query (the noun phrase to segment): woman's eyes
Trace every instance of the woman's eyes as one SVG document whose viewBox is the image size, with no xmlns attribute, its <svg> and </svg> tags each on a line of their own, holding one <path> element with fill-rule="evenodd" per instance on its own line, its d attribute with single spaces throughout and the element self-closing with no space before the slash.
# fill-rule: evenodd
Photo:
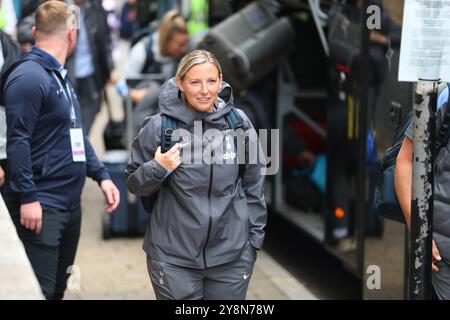
<svg viewBox="0 0 450 320">
<path fill-rule="evenodd" d="M 212 85 L 216 84 L 217 80 L 211 79 L 212 80 L 208 80 L 208 84 Z M 196 86 L 200 84 L 200 81 L 192 81 L 191 84 L 192 85 Z"/>
</svg>

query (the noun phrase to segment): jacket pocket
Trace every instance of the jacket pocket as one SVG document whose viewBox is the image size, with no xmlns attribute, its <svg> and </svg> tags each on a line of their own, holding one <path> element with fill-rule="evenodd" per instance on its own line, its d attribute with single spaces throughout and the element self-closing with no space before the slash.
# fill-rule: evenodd
<svg viewBox="0 0 450 320">
<path fill-rule="evenodd" d="M 51 152 L 47 152 L 45 155 L 42 165 L 41 177 L 47 177 L 52 169 L 53 164 L 52 163 L 52 154 Z"/>
<path fill-rule="evenodd" d="M 48 160 L 48 152 L 47 152 L 42 159 L 38 161 L 34 164 L 32 169 L 34 177 L 37 179 L 41 177 L 45 176 L 46 172 L 46 164 Z"/>
<path fill-rule="evenodd" d="M 67 149 L 68 150 L 53 150 L 45 155 L 45 159 L 43 164 L 42 173 L 41 177 L 57 177 L 61 178 L 68 177 L 72 177 L 75 173 L 73 170 L 73 164 L 71 150 Z"/>
</svg>

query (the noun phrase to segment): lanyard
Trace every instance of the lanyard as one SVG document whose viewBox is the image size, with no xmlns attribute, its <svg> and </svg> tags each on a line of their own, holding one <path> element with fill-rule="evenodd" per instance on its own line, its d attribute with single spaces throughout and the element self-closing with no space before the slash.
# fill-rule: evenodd
<svg viewBox="0 0 450 320">
<path fill-rule="evenodd" d="M 72 98 L 70 91 L 70 89 L 67 82 L 65 82 L 65 87 L 62 85 L 61 80 L 56 74 L 53 70 L 52 74 L 58 84 L 66 99 L 70 104 L 70 110 L 71 122 L 73 127 L 76 127 L 76 116 Z"/>
</svg>

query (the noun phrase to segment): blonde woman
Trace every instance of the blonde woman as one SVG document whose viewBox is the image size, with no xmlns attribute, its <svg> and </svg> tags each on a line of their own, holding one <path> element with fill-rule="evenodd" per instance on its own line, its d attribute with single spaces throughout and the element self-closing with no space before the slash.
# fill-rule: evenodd
<svg viewBox="0 0 450 320">
<path fill-rule="evenodd" d="M 168 79 L 174 76 L 179 59 L 187 52 L 189 39 L 185 20 L 178 11 L 172 10 L 166 13 L 161 21 L 159 28 L 149 35 L 143 38 L 132 46 L 125 68 L 125 78 L 137 78 L 143 75 L 148 74 L 162 73 Z M 131 91 L 131 97 L 135 103 L 139 102 L 146 93 L 145 89 L 136 90 Z"/>
<path fill-rule="evenodd" d="M 125 68 L 125 77 L 128 79 L 138 79 L 147 74 L 162 74 L 164 78 L 161 82 L 155 81 L 141 81 L 129 91 L 132 102 L 136 105 L 133 111 L 133 121 L 134 133 L 136 133 L 144 118 L 157 113 L 157 103 L 160 86 L 165 81 L 174 76 L 179 59 L 187 52 L 189 39 L 186 23 L 181 14 L 174 10 L 166 12 L 163 18 L 158 29 L 149 35 L 143 38 L 132 47 Z"/>
<path fill-rule="evenodd" d="M 234 108 L 231 87 L 222 80 L 222 73 L 219 63 L 211 53 L 203 50 L 196 50 L 181 59 L 176 75 L 162 86 L 159 101 L 161 112 L 147 119 L 133 143 L 130 161 L 126 172 L 128 189 L 138 196 L 157 196 L 146 233 L 143 247 L 147 254 L 148 270 L 157 299 L 245 299 L 246 294 L 256 257 L 256 250 L 262 247 L 267 212 L 264 197 L 264 177 L 261 172 L 262 164 L 222 161 L 236 159 L 236 145 L 229 129 L 231 115 L 238 115 L 244 130 L 251 130 L 253 126 L 243 112 Z M 184 141 L 177 143 L 166 152 L 162 154 L 162 123 L 168 118 L 176 120 L 178 131 L 183 132 Z M 193 146 L 194 150 L 189 154 L 195 157 L 184 157 L 186 150 Z M 210 156 L 217 156 L 211 161 L 206 159 Z M 225 150 L 225 154 L 220 154 L 219 150 Z"/>
</svg>

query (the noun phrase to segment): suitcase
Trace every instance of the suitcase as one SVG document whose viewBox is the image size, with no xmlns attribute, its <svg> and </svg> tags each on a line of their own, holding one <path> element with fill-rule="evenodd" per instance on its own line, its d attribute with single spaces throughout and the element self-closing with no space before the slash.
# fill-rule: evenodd
<svg viewBox="0 0 450 320">
<path fill-rule="evenodd" d="M 113 182 L 119 190 L 121 199 L 119 206 L 112 214 L 104 213 L 102 226 L 103 230 L 102 234 L 104 239 L 108 239 L 114 236 L 142 236 L 145 232 L 146 226 L 150 216 L 144 209 L 141 202 L 137 197 L 129 193 L 127 189 L 124 173 L 128 160 L 128 151 L 124 150 L 112 150 L 106 152 L 103 161 L 110 173 Z"/>
<path fill-rule="evenodd" d="M 140 236 L 144 235 L 150 214 L 146 212 L 140 199 L 128 191 L 125 179 L 125 172 L 129 158 L 133 136 L 132 125 L 132 103 L 127 89 L 123 97 L 125 108 L 125 118 L 121 121 L 124 131 L 124 140 L 120 140 L 120 149 L 107 150 L 104 155 L 103 162 L 109 171 L 112 180 L 120 192 L 120 203 L 118 207 L 112 214 L 104 213 L 102 224 L 102 234 L 104 239 L 108 239 L 114 236 Z M 127 86 L 131 86 L 132 83 L 144 80 L 151 80 L 160 81 L 164 78 L 162 74 L 150 74 L 130 79 L 126 79 Z M 112 119 L 112 110 L 106 95 L 105 99 L 108 111 L 110 122 L 114 122 Z"/>
</svg>

